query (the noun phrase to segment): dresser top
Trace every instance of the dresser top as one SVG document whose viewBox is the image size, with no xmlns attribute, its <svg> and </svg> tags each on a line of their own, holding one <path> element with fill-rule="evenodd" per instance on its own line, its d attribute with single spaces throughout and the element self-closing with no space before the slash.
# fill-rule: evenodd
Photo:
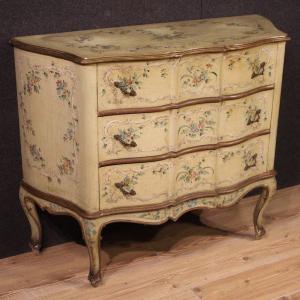
<svg viewBox="0 0 300 300">
<path fill-rule="evenodd" d="M 267 18 L 257 15 L 242 16 L 208 19 L 151 24 L 110 28 L 41 35 L 12 38 L 11 43 L 16 47 L 25 50 L 61 58 L 81 64 L 89 64 L 101 62 L 126 61 L 179 57 L 190 54 L 209 52 L 222 52 L 246 48 L 267 43 L 288 40 L 287 35 L 277 29 Z"/>
</svg>

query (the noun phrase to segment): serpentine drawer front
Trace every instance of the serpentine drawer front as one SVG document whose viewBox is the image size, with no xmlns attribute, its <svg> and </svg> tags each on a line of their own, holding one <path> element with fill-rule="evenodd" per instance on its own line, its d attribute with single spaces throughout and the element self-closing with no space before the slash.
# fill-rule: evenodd
<svg viewBox="0 0 300 300">
<path fill-rule="evenodd" d="M 268 171 L 266 165 L 269 141 L 269 136 L 265 135 L 240 144 L 216 150 L 201 151 L 182 155 L 182 156 L 155 162 L 116 165 L 99 168 L 100 199 L 100 209 L 105 209 L 117 207 L 125 207 L 139 205 L 163 204 L 168 201 L 195 198 L 195 192 L 200 197 L 202 192 L 211 192 L 219 188 L 233 186 L 240 182 Z"/>
<path fill-rule="evenodd" d="M 277 126 L 285 45 L 288 37 L 265 18 L 256 15 L 133 26 L 14 38 L 10 41 L 15 47 L 15 59 L 23 173 L 20 194 L 21 203 L 31 226 L 31 244 L 34 251 L 41 248 L 41 228 L 36 206 L 55 214 L 67 214 L 76 218 L 80 223 L 91 261 L 89 279 L 95 287 L 101 280 L 100 247 L 101 231 L 107 223 L 122 221 L 149 224 L 161 224 L 169 219 L 176 220 L 187 211 L 208 208 L 224 207 L 235 204 L 252 189 L 262 187 L 262 193 L 254 212 L 255 237 L 263 236 L 262 213 L 276 189 L 274 162 Z"/>
<path fill-rule="evenodd" d="M 99 161 L 104 164 L 110 163 L 106 161 L 109 160 L 137 157 L 156 156 L 169 153 L 174 152 L 178 155 L 192 147 L 202 146 L 202 148 L 208 145 L 217 146 L 218 143 L 233 142 L 238 139 L 245 139 L 250 136 L 255 134 L 264 133 L 270 130 L 270 125 L 272 108 L 273 90 L 267 90 L 234 100 L 228 100 L 221 102 L 192 105 L 176 109 L 167 110 L 162 112 L 151 113 L 129 114 L 99 117 L 98 122 L 99 144 Z"/>
</svg>

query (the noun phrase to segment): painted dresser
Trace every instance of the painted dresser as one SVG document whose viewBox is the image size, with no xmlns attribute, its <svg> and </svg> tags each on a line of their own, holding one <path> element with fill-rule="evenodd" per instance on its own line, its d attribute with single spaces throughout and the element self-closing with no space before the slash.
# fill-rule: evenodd
<svg viewBox="0 0 300 300">
<path fill-rule="evenodd" d="M 276 189 L 274 158 L 285 44 L 288 39 L 285 33 L 278 30 L 265 18 L 255 15 L 248 16 L 175 22 L 13 38 L 10 42 L 14 45 L 23 169 L 23 179 L 20 190 L 20 200 L 31 226 L 31 245 L 33 250 L 40 251 L 42 231 L 36 206 L 51 213 L 71 215 L 79 222 L 88 249 L 90 260 L 89 280 L 95 287 L 101 280 L 100 240 L 103 227 L 112 222 L 133 222 L 147 224 L 160 224 L 170 219 L 175 221 L 185 212 L 198 209 L 227 207 L 235 204 L 253 188 L 262 188 L 262 193 L 254 212 L 254 228 L 257 239 L 263 235 L 262 217 L 263 211 Z"/>
</svg>

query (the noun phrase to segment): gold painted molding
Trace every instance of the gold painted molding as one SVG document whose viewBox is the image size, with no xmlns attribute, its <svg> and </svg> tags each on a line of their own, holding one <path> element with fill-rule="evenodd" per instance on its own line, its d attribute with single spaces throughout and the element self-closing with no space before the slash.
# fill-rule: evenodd
<svg viewBox="0 0 300 300">
<path fill-rule="evenodd" d="M 28 44 L 17 39 L 18 38 L 13 38 L 10 40 L 10 44 L 17 48 L 27 51 L 36 53 L 55 57 L 70 61 L 82 65 L 94 64 L 98 63 L 107 62 L 139 61 L 144 61 L 159 60 L 171 58 L 180 58 L 185 56 L 197 54 L 214 53 L 223 53 L 231 51 L 251 48 L 265 44 L 281 42 L 290 40 L 290 37 L 286 36 L 279 36 L 246 43 L 239 43 L 228 46 L 218 47 L 202 48 L 198 48 L 181 51 L 177 51 L 150 55 L 122 56 L 110 57 L 112 56 L 104 56 L 97 58 L 83 58 L 74 54 L 63 51 L 56 49 L 52 49 L 45 47 L 34 45 Z"/>
<path fill-rule="evenodd" d="M 220 18 L 180 21 L 163 23 L 136 25 L 69 32 L 18 37 L 12 38 L 10 42 L 14 47 L 27 51 L 38 53 L 68 60 L 78 64 L 85 65 L 105 62 L 138 61 L 178 58 L 189 55 L 208 53 L 221 53 L 250 48 L 272 43 L 283 42 L 289 40 L 287 34 L 277 29 L 272 22 L 260 15 L 246 15 Z"/>
</svg>

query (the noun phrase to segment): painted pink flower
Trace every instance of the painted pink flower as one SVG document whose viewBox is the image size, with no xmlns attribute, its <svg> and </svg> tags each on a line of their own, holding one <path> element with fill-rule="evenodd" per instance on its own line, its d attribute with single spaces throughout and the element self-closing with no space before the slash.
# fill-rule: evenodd
<svg viewBox="0 0 300 300">
<path fill-rule="evenodd" d="M 201 129 L 205 128 L 204 127 L 204 123 L 203 122 L 199 122 L 198 124 L 198 128 Z"/>
</svg>

